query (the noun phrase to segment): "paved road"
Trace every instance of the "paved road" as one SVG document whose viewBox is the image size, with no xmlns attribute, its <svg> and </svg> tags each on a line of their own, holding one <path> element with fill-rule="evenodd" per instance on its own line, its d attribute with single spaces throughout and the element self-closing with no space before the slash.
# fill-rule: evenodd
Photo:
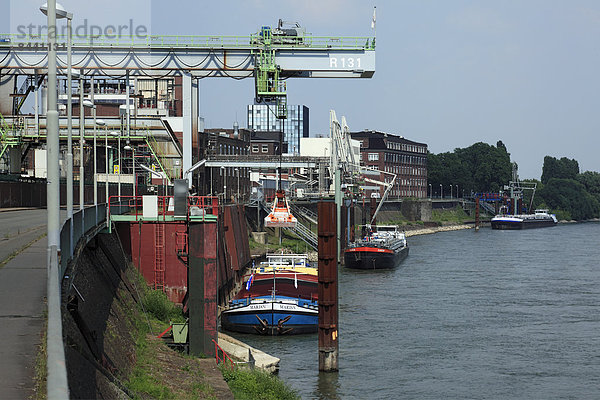
<svg viewBox="0 0 600 400">
<path fill-rule="evenodd" d="M 34 394 L 35 362 L 45 325 L 46 306 L 45 302 L 47 279 L 46 267 L 47 259 L 47 241 L 45 236 L 47 215 L 45 209 L 30 209 L 32 210 L 0 211 L 0 339 L 0 399 L 28 399 Z M 28 243 L 30 246 L 21 251 Z"/>
</svg>

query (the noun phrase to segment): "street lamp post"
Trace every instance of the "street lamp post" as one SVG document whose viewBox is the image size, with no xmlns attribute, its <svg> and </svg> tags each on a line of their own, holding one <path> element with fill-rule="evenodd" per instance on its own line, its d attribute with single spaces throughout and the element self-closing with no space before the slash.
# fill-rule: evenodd
<svg viewBox="0 0 600 400">
<path fill-rule="evenodd" d="M 106 121 L 102 120 L 103 119 L 99 119 L 95 121 L 97 125 L 105 127 L 105 203 L 108 204 L 109 200 L 109 193 L 108 172 L 108 138 L 107 125 Z"/>
<path fill-rule="evenodd" d="M 239 168 L 236 168 L 237 178 L 237 201 L 239 204 L 240 200 L 240 177 Z"/>
<path fill-rule="evenodd" d="M 120 168 L 121 160 L 121 144 L 120 139 L 121 141 L 121 136 L 120 132 L 114 131 L 112 131 L 111 134 L 114 137 L 118 137 L 118 145 L 117 143 L 118 148 L 118 152 L 117 156 L 118 164 L 117 163 L 118 169 L 118 196 L 120 199 L 121 193 L 121 166 Z M 114 165 L 113 168 L 114 170 Z"/>
<path fill-rule="evenodd" d="M 88 108 L 91 108 L 93 116 L 93 130 L 94 134 L 93 139 L 93 169 L 94 191 L 94 206 L 97 206 L 97 158 L 96 160 L 97 154 L 96 149 L 97 143 L 96 126 L 97 128 L 96 113 L 96 106 L 94 103 L 94 79 L 92 75 L 91 82 L 91 100 L 84 100 L 83 105 Z"/>
<path fill-rule="evenodd" d="M 223 185 L 224 202 L 225 202 L 226 196 L 226 187 L 227 189 L 226 182 L 226 170 L 224 166 L 221 166 L 220 169 L 221 169 L 221 173 Z"/>
<path fill-rule="evenodd" d="M 441 183 L 440 186 L 440 199 L 443 199 L 443 187 Z"/>
<path fill-rule="evenodd" d="M 452 199 L 452 189 L 453 185 L 452 184 L 448 185 L 450 186 L 450 199 Z"/>
<path fill-rule="evenodd" d="M 432 196 L 432 184 L 429 184 L 429 197 L 431 200 Z"/>
<path fill-rule="evenodd" d="M 135 164 L 133 158 L 133 147 L 129 144 L 129 140 L 126 145 L 122 148 L 127 151 L 131 150 L 132 151 L 132 155 L 133 173 L 134 178 L 133 193 L 133 197 L 135 201 Z"/>
<path fill-rule="evenodd" d="M 54 295 L 59 290 L 61 283 L 59 276 L 58 252 L 60 247 L 60 187 L 59 156 L 60 145 L 59 138 L 59 121 L 57 107 L 57 85 L 56 28 L 57 7 L 56 0 L 48 0 L 48 3 L 39 9 L 47 15 L 48 39 L 48 60 L 47 64 L 48 78 L 46 130 L 47 156 L 47 272 L 48 312 L 48 339 L 46 345 L 48 350 L 47 369 L 47 398 L 68 398 L 68 387 L 65 364 L 64 348 L 53 341 L 56 336 L 62 334 L 62 327 L 59 297 Z"/>
<path fill-rule="evenodd" d="M 80 151 L 79 181 L 79 205 L 80 211 L 84 209 L 84 165 L 84 152 L 85 130 L 85 117 L 83 101 L 84 101 L 84 91 L 83 74 L 83 70 L 81 70 L 79 76 L 79 102 L 80 114 L 79 121 L 80 141 L 79 145 Z M 83 224 L 83 218 L 82 221 Z"/>
</svg>

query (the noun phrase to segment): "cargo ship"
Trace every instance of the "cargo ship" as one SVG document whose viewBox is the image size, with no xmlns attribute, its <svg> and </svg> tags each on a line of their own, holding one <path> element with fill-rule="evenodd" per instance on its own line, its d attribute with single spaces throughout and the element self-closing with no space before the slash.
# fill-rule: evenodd
<svg viewBox="0 0 600 400">
<path fill-rule="evenodd" d="M 347 268 L 360 269 L 389 269 L 397 267 L 407 256 L 409 252 L 409 248 L 404 233 L 399 231 L 397 225 L 381 225 L 375 227 L 376 231 L 372 233 L 372 227 L 367 225 L 367 234 L 364 238 L 353 243 L 344 251 L 344 263 Z"/>
<path fill-rule="evenodd" d="M 518 214 L 514 215 L 506 214 L 499 214 L 491 219 L 491 225 L 492 229 L 505 230 L 514 230 L 554 226 L 559 222 L 554 214 L 549 214 L 547 209 L 536 209 L 534 214 Z"/>
<path fill-rule="evenodd" d="M 244 286 L 221 314 L 221 324 L 222 328 L 230 331 L 266 335 L 285 335 L 317 332 L 318 324 L 318 275 L 317 268 L 310 265 L 306 254 L 272 254 L 267 256 L 267 261 L 252 269 L 246 277 Z"/>
<path fill-rule="evenodd" d="M 513 163 L 513 179 L 508 185 L 504 187 L 503 196 L 503 204 L 500 208 L 499 213 L 491 219 L 491 225 L 492 229 L 501 230 L 515 230 L 555 226 L 558 222 L 557 218 L 546 209 L 536 209 L 533 214 L 527 211 L 532 209 L 537 186 L 537 182 L 524 182 L 519 180 L 516 163 Z M 531 196 L 528 208 L 524 203 L 524 192 L 527 190 L 531 191 Z"/>
</svg>

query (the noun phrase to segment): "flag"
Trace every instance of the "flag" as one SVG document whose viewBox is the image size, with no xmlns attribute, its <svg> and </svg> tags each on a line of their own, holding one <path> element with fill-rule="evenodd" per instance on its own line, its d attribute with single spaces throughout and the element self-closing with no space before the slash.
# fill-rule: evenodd
<svg viewBox="0 0 600 400">
<path fill-rule="evenodd" d="M 253 278 L 253 274 L 252 274 L 247 282 L 246 286 L 246 290 L 249 291 L 252 284 Z"/>
<path fill-rule="evenodd" d="M 371 24 L 371 28 L 374 29 L 375 29 L 376 25 L 376 7 L 374 7 L 372 20 Z"/>
</svg>

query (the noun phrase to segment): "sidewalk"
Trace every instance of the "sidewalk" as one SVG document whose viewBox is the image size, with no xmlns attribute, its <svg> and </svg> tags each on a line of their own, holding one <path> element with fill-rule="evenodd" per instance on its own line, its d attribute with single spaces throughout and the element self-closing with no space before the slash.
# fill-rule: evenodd
<svg viewBox="0 0 600 400">
<path fill-rule="evenodd" d="M 27 399 L 34 395 L 35 362 L 44 329 L 46 308 L 45 302 L 47 279 L 47 238 L 42 238 L 16 256 L 0 269 L 0 336 L 2 340 L 0 344 L 0 398 L 5 399 Z"/>
</svg>

